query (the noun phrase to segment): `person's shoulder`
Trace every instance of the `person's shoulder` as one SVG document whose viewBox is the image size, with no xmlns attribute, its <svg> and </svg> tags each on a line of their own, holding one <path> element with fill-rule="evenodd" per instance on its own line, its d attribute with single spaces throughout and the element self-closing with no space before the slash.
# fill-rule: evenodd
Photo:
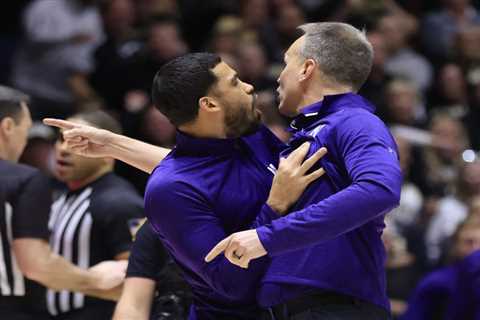
<svg viewBox="0 0 480 320">
<path fill-rule="evenodd" d="M 152 173 L 149 179 L 146 188 L 145 195 L 147 198 L 147 195 L 154 191 L 156 191 L 155 193 L 169 190 L 173 190 L 178 188 L 185 184 L 189 184 L 189 181 L 193 181 L 188 173 L 184 173 L 173 170 L 166 169 L 162 164 L 156 168 Z"/>
<path fill-rule="evenodd" d="M 153 227 L 149 221 L 148 220 L 143 223 L 143 224 L 138 230 L 135 236 L 136 241 L 149 243 L 152 242 L 160 242 L 160 241 Z"/>
<path fill-rule="evenodd" d="M 37 169 L 33 167 L 27 165 L 10 162 L 11 161 L 0 160 L 0 176 L 6 179 L 10 178 L 11 179 L 15 179 L 21 181 L 27 180 L 33 177 L 38 175 L 43 176 L 41 172 Z"/>
<path fill-rule="evenodd" d="M 114 190 L 119 191 L 117 190 L 135 191 L 134 187 L 129 181 L 122 177 L 112 172 L 104 176 L 102 180 L 99 185 L 107 191 Z"/>
<path fill-rule="evenodd" d="M 175 149 L 173 149 L 154 169 L 151 173 L 148 184 L 155 183 L 157 186 L 170 184 L 176 181 L 188 181 L 193 182 L 198 181 L 215 161 L 208 157 L 197 157 L 179 152 Z"/>
<path fill-rule="evenodd" d="M 479 274 L 479 278 L 480 276 L 480 249 L 479 249 L 470 254 L 461 260 L 460 265 L 462 269 L 462 271 L 474 274 Z"/>
<path fill-rule="evenodd" d="M 334 127 L 338 129 L 363 128 L 371 128 L 371 126 L 379 126 L 382 128 L 386 128 L 385 123 L 376 115 L 372 112 L 364 108 L 360 107 L 356 107 L 354 108 L 346 108 L 339 112 L 334 115 L 336 119 L 333 122 Z"/>
<path fill-rule="evenodd" d="M 202 199 L 206 200 L 211 198 L 209 192 L 208 183 L 205 182 L 206 178 L 204 174 L 192 172 L 192 170 L 187 170 L 186 172 L 178 171 L 169 171 L 168 174 L 163 174 L 160 167 L 149 177 L 145 192 L 144 201 L 146 209 L 151 203 L 161 204 L 163 205 L 168 204 L 172 205 L 175 203 L 179 205 L 186 205 L 186 202 L 178 203 L 180 201 L 198 199 Z M 202 171 L 202 167 L 198 167 L 196 171 Z"/>
<path fill-rule="evenodd" d="M 120 205 L 125 205 L 129 203 L 140 204 L 144 203 L 140 195 L 131 183 L 125 179 L 113 173 L 110 173 L 103 177 L 102 177 L 100 181 L 91 185 L 93 189 L 92 196 L 92 201 L 95 201 L 95 203 L 108 203 Z"/>
<path fill-rule="evenodd" d="M 455 284 L 456 276 L 456 270 L 453 266 L 449 266 L 434 271 L 425 276 L 420 282 L 419 286 L 422 290 L 435 291 L 447 291 L 451 289 L 454 282 Z"/>
</svg>

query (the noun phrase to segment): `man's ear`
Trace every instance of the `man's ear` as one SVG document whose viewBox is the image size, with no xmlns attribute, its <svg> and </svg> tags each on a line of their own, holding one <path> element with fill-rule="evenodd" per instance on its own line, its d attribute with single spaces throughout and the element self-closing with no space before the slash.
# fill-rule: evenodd
<svg viewBox="0 0 480 320">
<path fill-rule="evenodd" d="M 311 78 L 312 78 L 316 68 L 317 68 L 317 66 L 316 62 L 312 59 L 306 59 L 303 64 L 301 70 L 300 79 L 299 77 L 300 82 L 302 82 Z"/>
<path fill-rule="evenodd" d="M 198 100 L 199 110 L 202 110 L 206 112 L 216 112 L 220 110 L 220 109 L 218 105 L 218 101 L 214 98 L 206 96 L 201 98 Z"/>
<path fill-rule="evenodd" d="M 14 132 L 15 122 L 13 118 L 9 117 L 4 117 L 0 122 L 0 129 L 2 134 L 6 136 L 10 136 Z"/>
</svg>

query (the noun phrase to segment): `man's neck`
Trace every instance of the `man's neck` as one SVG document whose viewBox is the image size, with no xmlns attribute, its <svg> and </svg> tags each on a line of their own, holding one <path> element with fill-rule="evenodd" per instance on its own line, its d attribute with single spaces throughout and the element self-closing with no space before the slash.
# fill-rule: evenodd
<svg viewBox="0 0 480 320">
<path fill-rule="evenodd" d="M 297 109 L 297 114 L 300 114 L 303 109 L 315 103 L 323 100 L 325 96 L 349 93 L 353 92 L 351 88 L 346 86 L 338 86 L 336 87 L 324 87 L 320 90 L 317 91 L 313 90 L 308 90 L 304 95 L 302 100 Z"/>
<path fill-rule="evenodd" d="M 5 149 L 3 145 L 1 143 L 0 145 L 0 160 L 12 161 L 8 155 L 8 154 Z"/>
<path fill-rule="evenodd" d="M 110 172 L 112 172 L 113 168 L 107 167 L 106 167 L 99 170 L 94 174 L 84 179 L 72 181 L 69 181 L 65 184 L 67 184 L 69 190 L 74 191 L 75 191 L 84 187 L 92 183 L 97 180 L 104 175 Z"/>
<path fill-rule="evenodd" d="M 186 124 L 178 127 L 179 130 L 184 133 L 196 138 L 204 138 L 223 139 L 227 138 L 224 127 L 220 126 L 220 122 L 216 121 L 211 121 L 210 125 L 203 125 L 197 121 L 197 122 Z"/>
</svg>

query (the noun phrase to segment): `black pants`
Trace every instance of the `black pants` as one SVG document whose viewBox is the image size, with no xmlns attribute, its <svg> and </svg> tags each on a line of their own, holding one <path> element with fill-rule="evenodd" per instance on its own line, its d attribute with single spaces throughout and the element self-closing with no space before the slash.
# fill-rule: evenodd
<svg viewBox="0 0 480 320">
<path fill-rule="evenodd" d="M 391 320 L 390 314 L 384 309 L 367 302 L 362 301 L 351 297 L 335 294 L 312 294 L 302 297 L 297 298 L 284 304 L 278 306 L 268 311 L 262 320 Z"/>
<path fill-rule="evenodd" d="M 48 314 L 46 313 L 28 313 L 20 310 L 16 311 L 12 311 L 12 310 L 7 311 L 0 309 L 0 319 L 4 320 L 52 320 Z"/>
<path fill-rule="evenodd" d="M 366 304 L 352 305 L 329 305 L 313 307 L 295 315 L 290 317 L 289 320 L 355 320 L 387 320 L 391 319 L 387 312 L 365 303 Z"/>
</svg>

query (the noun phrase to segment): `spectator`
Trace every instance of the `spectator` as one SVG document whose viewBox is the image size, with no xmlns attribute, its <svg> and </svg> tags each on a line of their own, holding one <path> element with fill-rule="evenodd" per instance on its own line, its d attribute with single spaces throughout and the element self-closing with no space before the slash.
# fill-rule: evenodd
<svg viewBox="0 0 480 320">
<path fill-rule="evenodd" d="M 387 47 L 385 37 L 380 33 L 375 31 L 367 33 L 367 38 L 373 47 L 374 53 L 372 69 L 367 80 L 360 90 L 359 93 L 377 106 L 377 110 L 376 113 L 383 119 L 387 119 L 386 115 L 385 96 L 384 96 L 386 85 L 393 78 L 385 69 L 385 62 L 387 58 Z"/>
<path fill-rule="evenodd" d="M 426 115 L 425 109 L 422 104 L 421 101 L 420 93 L 413 82 L 406 80 L 394 79 L 386 86 L 385 101 L 387 114 L 386 115 L 387 122 L 392 125 L 416 126 L 421 127 Z"/>
<path fill-rule="evenodd" d="M 256 91 L 268 91 L 272 94 L 276 89 L 277 83 L 275 78 L 269 74 L 269 67 L 264 50 L 258 43 L 251 42 L 245 44 L 238 48 L 238 55 L 239 67 L 238 71 L 240 77 L 255 87 Z"/>
<path fill-rule="evenodd" d="M 405 238 L 389 226 L 387 221 L 387 226 L 382 236 L 382 239 L 386 249 L 387 255 L 386 267 L 387 293 L 390 301 L 392 314 L 393 314 L 395 320 L 400 315 L 404 313 L 407 307 L 406 301 L 415 286 L 415 283 L 418 277 L 418 271 L 414 264 L 415 258 L 412 254 L 407 251 L 407 243 Z"/>
<path fill-rule="evenodd" d="M 294 4 L 290 4 L 284 6 L 278 13 L 273 23 L 266 27 L 268 27 L 260 36 L 262 43 L 266 43 L 267 51 L 273 62 L 283 62 L 283 55 L 293 41 L 300 36 L 298 26 L 306 22 L 304 14 L 300 7 Z M 269 32 L 265 35 L 265 31 Z"/>
<path fill-rule="evenodd" d="M 463 72 L 459 65 L 454 63 L 447 63 L 439 69 L 438 78 L 436 86 L 436 89 L 430 102 L 435 108 L 430 112 L 435 114 L 435 111 L 442 111 L 449 114 L 451 116 L 456 119 L 462 120 L 467 115 L 469 108 L 467 85 Z"/>
<path fill-rule="evenodd" d="M 434 261 L 442 256 L 442 250 L 448 245 L 447 240 L 453 233 L 456 228 L 463 220 L 467 218 L 468 209 L 468 205 L 474 199 L 480 195 L 480 161 L 477 160 L 470 163 L 468 162 L 464 163 L 459 173 L 459 180 L 456 188 L 456 192 L 441 199 L 438 203 L 437 209 L 428 227 L 426 235 L 427 247 L 430 259 Z"/>
<path fill-rule="evenodd" d="M 378 29 L 388 41 L 386 42 L 388 57 L 385 63 L 385 69 L 391 74 L 397 77 L 402 77 L 411 81 L 421 92 L 425 92 L 431 85 L 433 76 L 433 70 L 431 64 L 422 56 L 409 47 L 408 42 L 409 33 L 403 26 L 401 16 L 391 14 L 387 14 L 380 19 L 377 26 Z"/>
<path fill-rule="evenodd" d="M 443 0 L 443 6 L 439 11 L 428 14 L 424 19 L 421 36 L 424 50 L 437 62 L 443 62 L 452 57 L 454 52 L 454 47 L 455 37 L 458 32 L 464 28 L 472 25 L 476 25 L 480 24 L 480 17 L 476 9 L 472 6 L 470 0 Z"/>
<path fill-rule="evenodd" d="M 444 319 L 445 314 L 450 304 L 454 297 L 454 293 L 457 293 L 458 281 L 463 259 L 476 250 L 480 250 L 480 225 L 477 219 L 472 219 L 466 221 L 458 227 L 453 238 L 454 245 L 451 254 L 452 259 L 454 263 L 444 268 L 434 271 L 421 280 L 409 300 L 408 309 L 401 319 L 407 320 L 431 320 Z M 464 318 L 455 318 L 458 319 L 466 319 Z"/>
<path fill-rule="evenodd" d="M 212 37 L 211 37 L 209 46 L 211 51 L 220 54 L 235 55 L 240 42 L 242 41 L 245 35 L 245 31 L 242 20 L 234 16 L 221 16 L 217 21 L 213 29 Z"/>
<path fill-rule="evenodd" d="M 185 53 L 188 49 L 184 41 L 181 36 L 179 27 L 176 19 L 171 16 L 159 16 L 153 18 L 149 27 L 147 41 L 145 47 L 129 60 L 124 71 L 129 76 L 126 82 L 125 92 L 136 89 L 141 90 L 148 96 L 151 86 L 151 82 L 158 69 L 166 62 L 176 57 Z"/>
<path fill-rule="evenodd" d="M 462 163 L 462 152 L 469 147 L 469 142 L 461 122 L 446 114 L 441 113 L 434 116 L 431 121 L 430 128 L 433 138 L 433 147 L 423 150 L 426 168 L 426 178 L 427 188 L 431 190 L 437 190 L 441 194 L 450 194 L 454 192 L 455 186 L 455 181 Z"/>
<path fill-rule="evenodd" d="M 89 80 L 92 86 L 102 97 L 105 101 L 106 107 L 119 110 L 123 107 L 123 97 L 122 92 L 118 87 L 118 79 L 122 79 L 122 70 L 127 60 L 135 54 L 142 48 L 143 44 L 140 40 L 138 32 L 133 28 L 136 18 L 132 0 L 109 0 L 102 3 L 101 10 L 106 37 L 105 41 L 97 48 L 94 54 L 95 64 L 95 69 L 91 75 Z"/>
<path fill-rule="evenodd" d="M 93 51 L 101 41 L 103 34 L 100 16 L 95 5 L 96 0 L 63 0 L 59 1 L 35 0 L 28 6 L 23 18 L 25 37 L 23 44 L 17 53 L 12 75 L 13 84 L 32 96 L 32 117 L 37 120 L 47 116 L 65 117 L 75 112 L 74 103 L 79 100 L 87 100 L 96 96 L 86 80 L 86 76 L 93 70 Z"/>
<path fill-rule="evenodd" d="M 391 229 L 396 233 L 401 235 L 405 235 L 406 230 L 412 227 L 418 220 L 423 204 L 423 196 L 418 187 L 409 180 L 409 174 L 412 157 L 412 148 L 409 142 L 403 138 L 395 135 L 395 140 L 397 144 L 400 160 L 400 164 L 404 178 L 401 193 L 400 205 L 391 212 L 387 217 L 388 223 Z"/>
</svg>

